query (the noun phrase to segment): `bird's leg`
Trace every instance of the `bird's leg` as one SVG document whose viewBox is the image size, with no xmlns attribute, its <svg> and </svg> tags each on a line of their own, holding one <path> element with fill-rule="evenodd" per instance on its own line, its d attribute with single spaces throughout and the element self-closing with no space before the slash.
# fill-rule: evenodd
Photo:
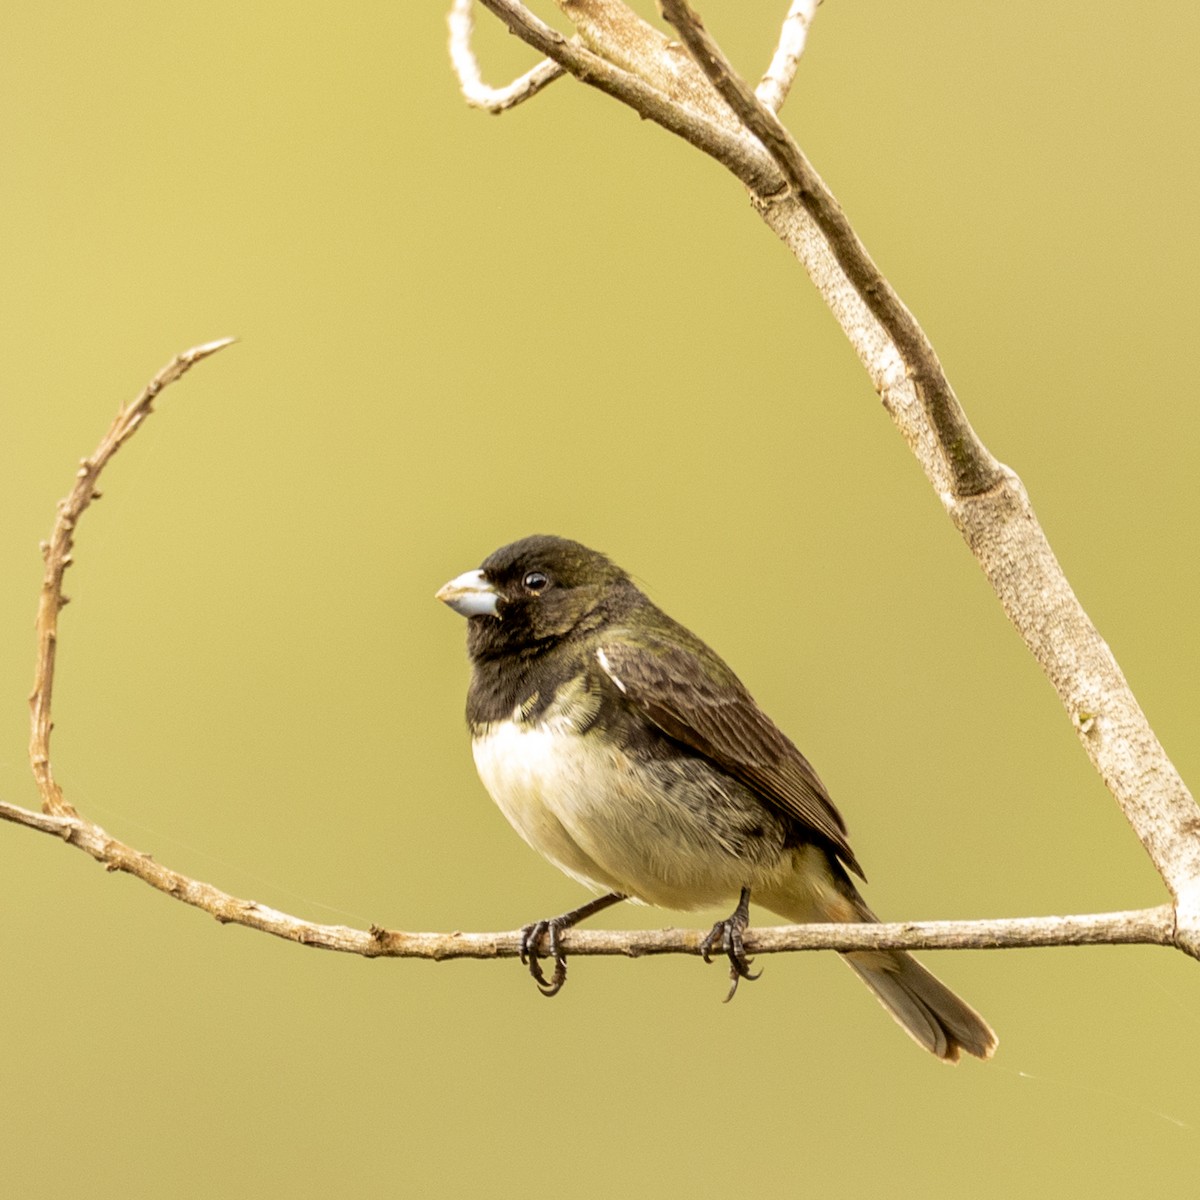
<svg viewBox="0 0 1200 1200">
<path fill-rule="evenodd" d="M 713 928 L 701 943 L 700 949 L 705 962 L 710 964 L 712 952 L 717 949 L 729 958 L 731 985 L 725 1000 L 726 1004 L 734 997 L 741 979 L 756 980 L 762 973 L 750 971 L 751 959 L 747 958 L 743 941 L 743 934 L 749 923 L 750 888 L 743 886 L 738 904 L 731 916 L 714 924 Z"/>
<path fill-rule="evenodd" d="M 543 995 L 551 997 L 557 994 L 565 983 L 567 971 L 566 956 L 560 944 L 560 934 L 590 916 L 625 899 L 624 894 L 612 893 L 597 898 L 560 916 L 528 924 L 521 929 L 520 952 L 521 962 L 527 965 L 533 978 Z M 554 961 L 554 971 L 550 980 L 545 977 L 539 962 L 538 943 L 546 935 L 549 955 Z"/>
</svg>

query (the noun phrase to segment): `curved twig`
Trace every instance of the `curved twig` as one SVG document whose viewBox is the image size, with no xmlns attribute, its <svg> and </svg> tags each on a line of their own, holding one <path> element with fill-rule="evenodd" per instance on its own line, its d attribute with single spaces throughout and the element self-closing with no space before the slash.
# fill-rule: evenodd
<svg viewBox="0 0 1200 1200">
<path fill-rule="evenodd" d="M 71 493 L 58 505 L 50 539 L 41 545 L 45 566 L 36 620 L 37 652 L 34 687 L 30 695 L 31 719 L 30 759 L 45 813 L 74 817 L 76 811 L 67 803 L 54 777 L 50 761 L 51 707 L 57 646 L 58 613 L 68 600 L 61 590 L 66 569 L 71 565 L 76 523 L 89 505 L 101 496 L 95 485 L 103 468 L 152 411 L 153 401 L 163 389 L 182 377 L 192 366 L 234 342 L 234 338 L 224 338 L 186 350 L 160 370 L 137 398 L 120 411 L 94 453 L 81 461 Z"/>
<path fill-rule="evenodd" d="M 457 76 L 464 99 L 472 106 L 497 114 L 512 108 L 535 95 L 551 82 L 565 74 L 565 68 L 549 59 L 544 60 L 502 89 L 493 88 L 484 82 L 472 44 L 474 25 L 472 0 L 455 0 L 447 19 L 451 35 L 449 45 L 451 62 Z"/>
</svg>

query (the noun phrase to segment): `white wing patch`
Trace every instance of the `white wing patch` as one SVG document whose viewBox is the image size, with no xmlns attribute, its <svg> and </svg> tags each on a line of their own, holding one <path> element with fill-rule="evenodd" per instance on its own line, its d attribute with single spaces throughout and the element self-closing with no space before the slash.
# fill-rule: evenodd
<svg viewBox="0 0 1200 1200">
<path fill-rule="evenodd" d="M 612 681 L 623 694 L 626 693 L 626 686 L 619 678 L 611 666 L 605 653 L 603 647 L 597 649 L 596 654 L 596 658 L 603 671 Z"/>
</svg>

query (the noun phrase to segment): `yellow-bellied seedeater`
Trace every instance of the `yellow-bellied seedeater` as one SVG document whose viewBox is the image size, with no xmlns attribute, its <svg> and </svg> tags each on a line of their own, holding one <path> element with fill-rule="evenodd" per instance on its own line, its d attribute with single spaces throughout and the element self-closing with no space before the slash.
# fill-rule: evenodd
<svg viewBox="0 0 1200 1200">
<path fill-rule="evenodd" d="M 611 559 L 572 540 L 535 535 L 502 548 L 439 590 L 438 598 L 468 619 L 468 650 L 473 668 L 466 707 L 475 763 L 488 792 L 523 839 L 560 869 L 602 895 L 572 912 L 524 927 L 523 956 L 544 993 L 554 995 L 566 979 L 566 959 L 558 940 L 561 931 L 623 898 L 684 911 L 737 901 L 733 915 L 716 925 L 704 945 L 728 955 L 733 983 L 751 976 L 742 942 L 751 898 L 792 922 L 876 922 L 849 874 L 864 875 L 847 841 L 846 827 L 812 765 L 762 711 L 732 670 L 706 644 L 655 606 Z M 988 1059 L 998 1041 L 984 1020 L 905 951 L 850 952 L 842 956 L 905 1030 L 921 1045 L 943 1060 L 956 1061 L 961 1051 Z M 556 966 L 547 980 L 534 949 L 545 934 Z"/>
</svg>

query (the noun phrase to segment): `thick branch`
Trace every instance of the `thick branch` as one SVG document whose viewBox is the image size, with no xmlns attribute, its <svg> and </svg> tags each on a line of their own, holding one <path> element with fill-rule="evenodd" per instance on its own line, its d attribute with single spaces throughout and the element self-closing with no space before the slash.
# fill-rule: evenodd
<svg viewBox="0 0 1200 1200">
<path fill-rule="evenodd" d="M 950 463 L 954 487 L 942 500 L 983 568 L 1006 611 L 1058 691 L 1084 746 L 1186 915 L 1194 952 L 1200 957 L 1200 811 L 1150 727 L 1116 661 L 1067 582 L 1017 474 L 997 463 L 974 434 L 923 331 L 867 255 L 841 210 L 788 131 L 739 78 L 685 0 L 662 0 L 662 7 L 714 85 L 771 154 L 830 245 L 839 265 L 900 353 L 935 428 L 938 444 Z"/>
</svg>

